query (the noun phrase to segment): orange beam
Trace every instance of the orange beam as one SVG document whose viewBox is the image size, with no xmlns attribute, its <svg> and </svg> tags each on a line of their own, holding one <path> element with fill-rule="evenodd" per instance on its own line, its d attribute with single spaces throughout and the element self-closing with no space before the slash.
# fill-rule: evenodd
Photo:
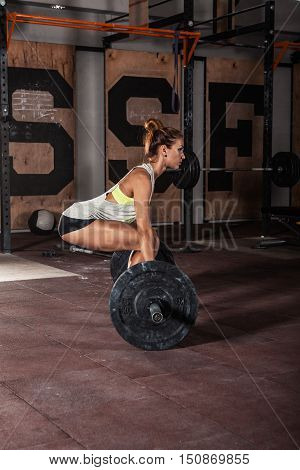
<svg viewBox="0 0 300 470">
<path fill-rule="evenodd" d="M 185 68 L 187 65 L 187 54 L 188 40 L 189 39 L 185 38 L 183 40 L 183 64 Z"/>
<path fill-rule="evenodd" d="M 152 37 L 174 39 L 176 35 L 177 38 L 183 40 L 184 46 L 184 66 L 187 66 L 192 57 L 201 34 L 200 32 L 182 31 L 176 32 L 172 30 L 154 28 L 150 28 L 142 26 L 135 26 L 123 25 L 112 23 L 93 22 L 84 20 L 79 20 L 68 18 L 59 18 L 44 16 L 39 16 L 16 13 L 9 13 L 6 20 L 12 23 L 11 29 L 8 33 L 8 46 L 16 23 L 34 24 L 88 30 L 110 32 L 120 32 L 130 34 Z M 188 49 L 188 39 L 194 40 L 189 50 Z"/>
<path fill-rule="evenodd" d="M 78 29 L 89 29 L 110 32 L 120 32 L 132 34 L 140 34 L 142 35 L 153 34 L 158 37 L 170 37 L 174 38 L 175 34 L 174 30 L 170 30 L 154 28 L 150 28 L 141 26 L 136 26 L 122 25 L 114 23 L 110 23 L 94 22 L 82 20 L 77 20 L 69 18 L 59 18 L 42 16 L 28 15 L 16 13 L 11 13 L 7 15 L 8 20 L 19 23 L 45 24 L 49 25 L 65 27 L 69 27 L 73 26 Z M 193 38 L 200 37 L 200 33 L 195 33 L 187 31 L 180 31 L 179 36 L 182 40 L 184 37 Z"/>
<path fill-rule="evenodd" d="M 275 44 L 275 48 L 279 48 L 283 47 L 287 44 L 289 49 L 299 49 L 300 47 L 300 42 L 284 41 L 280 41 L 282 42 L 276 42 Z"/>
<path fill-rule="evenodd" d="M 12 19 L 9 20 L 12 22 L 12 25 L 9 31 L 9 21 L 8 14 L 6 18 L 6 22 L 7 28 L 6 27 L 7 42 L 7 49 L 9 46 L 10 42 L 15 26 L 16 21 L 15 16 L 15 14 L 11 14 L 12 18 Z"/>
<path fill-rule="evenodd" d="M 195 40 L 194 40 L 192 45 L 189 51 L 187 59 L 187 64 L 189 63 L 194 53 L 196 47 L 199 40 L 199 38 L 195 38 Z"/>
<path fill-rule="evenodd" d="M 281 42 L 276 42 L 275 44 L 275 48 L 279 48 L 280 50 L 277 55 L 273 63 L 273 71 L 275 70 L 285 54 L 288 49 L 292 49 L 296 50 L 300 49 L 300 43 L 288 41 L 283 41 Z"/>
</svg>

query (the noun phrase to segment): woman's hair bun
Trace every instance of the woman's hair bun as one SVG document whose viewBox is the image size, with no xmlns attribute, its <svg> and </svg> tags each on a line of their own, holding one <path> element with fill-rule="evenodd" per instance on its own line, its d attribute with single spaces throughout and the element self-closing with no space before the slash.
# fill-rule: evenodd
<svg viewBox="0 0 300 470">
<path fill-rule="evenodd" d="M 149 119 L 144 123 L 144 127 L 147 133 L 153 134 L 156 130 L 163 129 L 164 126 L 163 125 L 161 121 L 157 119 Z"/>
<path fill-rule="evenodd" d="M 144 128 L 145 130 L 143 138 L 144 147 L 145 155 L 151 163 L 151 158 L 157 155 L 159 146 L 164 145 L 168 147 L 166 148 L 171 148 L 177 139 L 183 139 L 182 132 L 174 128 L 168 127 L 164 127 L 161 121 L 157 119 L 152 118 L 147 120 L 144 124 Z"/>
</svg>

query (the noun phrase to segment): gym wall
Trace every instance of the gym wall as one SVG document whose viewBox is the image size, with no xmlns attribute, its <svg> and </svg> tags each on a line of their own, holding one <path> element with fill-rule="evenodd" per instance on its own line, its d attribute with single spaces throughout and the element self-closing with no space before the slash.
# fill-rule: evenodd
<svg viewBox="0 0 300 470">
<path fill-rule="evenodd" d="M 206 118 L 205 167 L 222 168 L 242 168 L 261 167 L 263 159 L 262 151 L 263 135 L 263 66 L 253 61 L 213 58 L 208 58 L 206 69 Z M 255 218 L 260 218 L 262 190 L 262 173 L 257 171 L 248 172 L 209 172 L 204 175 L 205 212 L 204 216 L 206 220 L 215 220 Z"/>
<path fill-rule="evenodd" d="M 172 54 L 167 54 L 125 51 L 108 49 L 105 56 L 106 121 L 106 185 L 107 189 L 115 184 L 134 166 L 144 162 L 143 141 L 143 123 L 150 117 L 161 119 L 166 126 L 181 128 L 180 114 L 172 110 L 172 87 L 174 72 L 174 59 Z M 180 221 L 181 215 L 181 193 L 172 183 L 169 175 L 165 174 L 156 181 L 152 207 L 152 222 L 171 222 Z M 180 75 L 178 78 L 180 90 Z"/>
<path fill-rule="evenodd" d="M 83 50 L 75 52 L 76 71 L 76 99 L 74 105 L 77 115 L 76 126 L 76 188 L 73 183 L 68 183 L 69 193 L 63 197 L 68 205 L 74 199 L 87 199 L 96 196 L 104 191 L 106 183 L 105 178 L 105 163 L 104 90 L 104 53 Z M 204 109 L 203 104 L 205 67 L 203 62 L 198 62 L 195 67 L 194 94 L 194 149 L 201 160 L 203 149 L 203 129 Z M 275 142 L 278 132 L 284 125 L 285 133 L 289 128 L 288 103 L 284 119 L 277 119 L 282 100 L 290 100 L 289 91 L 289 75 L 286 69 L 277 68 L 274 78 L 274 119 L 273 154 L 280 150 Z M 37 208 L 35 204 L 30 204 L 35 197 L 23 195 L 12 197 L 13 209 L 13 228 L 27 228 L 27 215 Z M 219 61 L 224 60 L 220 55 L 227 55 L 229 61 L 238 63 L 243 62 L 248 55 L 256 55 L 256 51 L 244 51 L 231 48 L 224 48 L 220 51 L 213 48 L 202 47 L 197 51 L 204 56 L 215 55 L 220 57 L 208 57 L 207 61 L 214 60 Z M 161 55 L 168 55 L 166 51 L 171 51 L 171 44 L 163 41 L 157 42 L 145 40 L 137 42 L 135 41 L 113 45 L 117 48 L 126 47 L 132 55 L 138 54 L 132 49 L 159 50 Z M 53 60 L 58 63 L 63 50 L 69 50 L 73 61 L 74 57 L 74 49 L 70 46 L 50 44 L 39 44 L 40 50 L 44 62 L 44 55 L 41 46 L 53 48 L 53 53 L 48 55 L 51 59 L 47 62 L 47 67 L 54 68 Z M 30 149 L 37 148 L 42 144 L 44 155 L 51 155 L 43 160 L 44 167 L 39 163 L 35 163 L 35 172 L 51 172 L 49 163 L 53 151 L 48 143 L 37 143 L 33 145 L 29 144 Z M 9 63 L 10 66 L 32 67 L 28 61 L 33 59 L 27 51 L 17 54 L 17 59 Z M 39 194 L 41 204 L 45 204 L 45 199 L 52 203 L 48 206 L 38 204 L 38 207 L 46 207 L 59 213 L 62 209 L 51 205 L 60 195 L 44 196 Z M 284 188 L 273 188 L 276 192 L 276 204 L 287 205 L 288 191 Z M 252 208 L 250 214 L 245 211 L 240 214 L 234 213 L 231 217 L 238 218 L 245 218 L 260 217 L 260 200 L 255 213 Z M 75 66 L 70 63 L 67 68 L 63 64 L 66 60 L 62 58 L 60 64 L 62 77 L 69 66 L 69 76 L 65 80 L 73 87 L 71 68 Z M 245 107 L 250 106 L 241 104 L 242 108 L 231 125 L 225 124 L 229 127 L 236 127 L 237 119 L 249 119 L 245 114 Z M 200 202 L 203 195 L 202 178 L 199 183 L 194 190 L 194 195 Z M 201 223 L 203 219 L 202 208 L 199 203 L 195 210 L 196 222 Z M 252 181 L 253 173 L 236 173 L 236 178 L 245 177 Z M 61 127 L 66 129 L 72 125 L 73 114 Z M 14 160 L 14 166 L 20 174 L 25 170 Z M 62 109 L 57 108 L 55 113 L 70 113 L 70 108 Z M 13 41 L 9 53 L 16 47 L 15 43 L 21 47 L 22 41 Z M 27 43 L 28 48 L 37 48 L 36 43 Z M 294 84 L 294 107 L 297 99 L 296 88 Z M 68 38 L 71 43 L 76 43 L 76 37 Z M 293 199 L 298 190 L 298 185 L 293 190 Z M 294 141 L 300 131 L 294 130 Z M 294 109 L 294 122 L 299 113 Z M 43 28 L 47 37 L 50 28 Z M 275 84 L 280 71 L 282 78 Z M 206 159 L 203 166 L 209 166 L 210 162 Z M 132 150 L 141 152 L 142 148 L 138 147 Z M 51 29 L 51 34 L 61 30 Z M 179 211 L 175 208 L 175 212 L 180 219 Z M 299 154 L 299 146 L 293 150 Z M 289 141 L 289 136 L 285 135 L 285 141 Z M 227 149 L 226 153 L 234 151 L 234 149 Z M 232 160 L 226 164 L 231 167 Z M 12 147 L 9 152 L 14 155 Z M 62 30 L 69 35 L 70 31 Z M 249 166 L 255 166 L 250 161 Z M 20 222 L 15 224 L 15 218 Z M 59 47 L 60 53 L 55 52 Z M 239 163 L 244 159 L 238 158 Z M 220 203 L 225 199 L 224 194 Z M 27 168 L 28 163 L 22 165 Z M 208 149 L 205 156 L 208 158 Z M 257 166 L 261 166 L 261 160 Z M 201 76 L 199 80 L 199 69 Z M 70 136 L 74 138 L 71 131 Z M 244 199 L 243 204 L 248 201 Z"/>
<path fill-rule="evenodd" d="M 73 109 L 74 51 L 72 46 L 37 43 L 22 41 L 12 41 L 9 48 L 8 58 L 9 74 L 9 95 L 11 115 L 12 119 L 10 129 L 10 142 L 9 149 L 13 164 L 11 183 L 11 219 L 12 229 L 28 229 L 27 222 L 28 218 L 33 211 L 40 208 L 47 209 L 59 215 L 62 211 L 74 198 L 74 154 L 75 120 Z"/>
</svg>

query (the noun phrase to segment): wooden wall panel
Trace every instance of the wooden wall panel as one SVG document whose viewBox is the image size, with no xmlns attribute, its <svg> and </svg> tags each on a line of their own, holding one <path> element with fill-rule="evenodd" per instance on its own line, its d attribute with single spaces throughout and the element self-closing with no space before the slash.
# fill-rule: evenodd
<svg viewBox="0 0 300 470">
<path fill-rule="evenodd" d="M 117 182 L 123 174 L 115 174 L 115 182 L 110 179 L 109 169 L 117 161 L 125 164 L 128 170 L 144 161 L 144 156 L 142 142 L 142 128 L 137 128 L 135 139 L 124 143 L 118 133 L 122 133 L 125 127 L 130 130 L 131 125 L 143 126 L 144 121 L 151 117 L 161 119 L 164 125 L 181 129 L 181 123 L 180 114 L 171 112 L 171 92 L 174 73 L 173 54 L 166 54 L 116 50 L 106 50 L 106 75 L 105 79 L 106 93 L 106 159 L 107 164 L 106 179 L 107 189 Z M 172 184 L 163 192 L 154 194 L 152 205 L 152 222 L 170 222 L 179 221 L 181 216 L 181 192 Z M 161 89 L 160 85 L 168 89 L 168 93 L 164 97 L 168 112 L 161 113 L 165 109 L 158 95 L 147 96 L 148 88 L 151 89 L 153 83 L 161 79 L 161 83 L 155 85 L 159 93 Z M 120 130 L 113 130 L 110 121 L 113 117 Z M 121 85 L 127 76 L 135 82 L 128 81 L 121 90 Z M 147 86 L 143 88 L 145 92 L 141 91 L 143 84 L 143 79 L 147 79 Z M 113 101 L 110 97 L 115 91 L 120 89 Z M 126 93 L 126 99 L 122 96 Z"/>
<path fill-rule="evenodd" d="M 148 0 L 129 0 L 129 24 L 134 26 L 139 25 L 148 25 L 149 21 L 149 4 Z"/>
<path fill-rule="evenodd" d="M 207 58 L 207 76 L 206 81 L 207 91 L 206 114 L 206 126 L 205 167 L 230 168 L 249 168 L 262 166 L 263 122 L 263 68 L 254 62 L 245 60 L 237 61 L 229 59 Z M 213 185 L 209 181 L 210 175 L 205 173 L 205 219 L 212 220 L 260 218 L 262 195 L 262 172 L 250 172 L 236 172 L 232 174 L 232 186 L 223 190 L 212 190 Z M 252 150 L 249 156 L 238 155 L 237 145 L 243 146 L 243 134 L 237 135 L 234 142 L 226 141 L 226 133 L 236 130 L 239 122 L 247 121 L 251 129 L 246 134 L 251 137 L 252 132 Z M 217 121 L 212 114 L 219 105 L 214 94 L 218 89 L 220 106 L 224 106 L 224 112 Z M 221 161 L 216 161 L 220 149 L 225 147 L 225 167 Z M 226 94 L 229 89 L 237 90 L 233 99 L 226 99 Z M 256 100 L 256 115 L 251 96 Z M 224 132 L 218 133 L 223 121 Z M 214 178 L 222 178 L 217 173 Z M 218 151 L 214 153 L 212 147 Z"/>
<path fill-rule="evenodd" d="M 213 13 L 213 17 L 218 17 L 226 15 L 230 13 L 234 13 L 236 10 L 235 3 L 237 3 L 233 0 L 230 3 L 229 0 L 214 0 Z M 235 28 L 236 21 L 236 17 L 234 16 L 229 18 L 225 18 L 217 21 L 214 21 L 213 26 L 214 33 L 218 33 L 230 30 Z M 230 39 L 231 41 L 234 42 L 234 40 Z"/>
<path fill-rule="evenodd" d="M 18 123 L 56 123 L 55 129 L 63 128 L 70 138 L 70 142 L 74 141 L 75 135 L 75 117 L 71 102 L 70 108 L 55 108 L 53 96 L 50 92 L 40 89 L 41 84 L 37 82 L 32 82 L 31 90 L 26 87 L 15 91 L 12 96 L 12 117 Z M 74 50 L 73 46 L 38 43 L 19 41 L 11 41 L 8 57 L 8 64 L 10 68 L 19 67 L 30 69 L 39 69 L 45 71 L 57 70 L 69 86 L 73 88 L 74 84 Z M 55 213 L 58 218 L 63 210 L 69 205 L 75 196 L 74 189 L 74 164 L 73 167 L 73 179 L 57 193 L 44 195 L 22 195 L 22 189 L 19 190 L 19 194 L 11 197 L 11 213 L 12 229 L 28 229 L 27 220 L 32 212 L 40 208 L 47 209 Z M 54 169 L 54 150 L 50 142 L 41 142 L 27 141 L 27 135 L 23 142 L 10 142 L 10 154 L 13 158 L 13 168 L 19 174 L 29 175 L 48 174 Z M 64 155 L 59 155 L 59 172 L 66 171 L 63 161 Z M 53 86 L 59 88 L 61 84 L 57 83 Z M 11 73 L 15 73 L 12 68 Z"/>
</svg>

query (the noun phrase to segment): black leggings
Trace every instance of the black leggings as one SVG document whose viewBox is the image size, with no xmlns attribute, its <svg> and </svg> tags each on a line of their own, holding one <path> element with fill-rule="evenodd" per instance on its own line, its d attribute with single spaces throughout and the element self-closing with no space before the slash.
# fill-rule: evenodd
<svg viewBox="0 0 300 470">
<path fill-rule="evenodd" d="M 85 227 L 89 225 L 97 219 L 84 219 L 84 220 L 72 218 L 62 215 L 58 227 L 58 232 L 60 236 L 67 234 L 73 231 L 76 231 Z"/>
</svg>

